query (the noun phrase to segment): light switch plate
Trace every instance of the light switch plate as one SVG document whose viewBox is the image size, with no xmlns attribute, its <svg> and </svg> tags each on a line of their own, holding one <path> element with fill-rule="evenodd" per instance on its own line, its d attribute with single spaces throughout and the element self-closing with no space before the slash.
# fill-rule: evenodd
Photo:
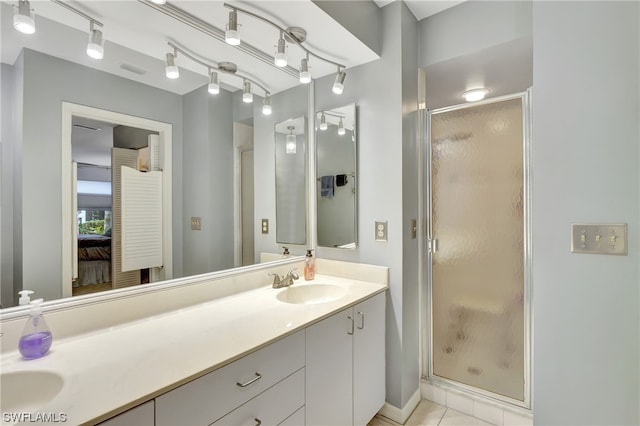
<svg viewBox="0 0 640 426">
<path fill-rule="evenodd" d="M 191 229 L 194 230 L 201 230 L 201 217 L 191 217 Z"/>
<path fill-rule="evenodd" d="M 627 255 L 627 224 L 572 224 L 571 233 L 571 253 L 597 254 L 616 255 Z"/>
<path fill-rule="evenodd" d="M 375 224 L 375 241 L 387 241 L 387 221 L 376 221 Z"/>
<path fill-rule="evenodd" d="M 261 219 L 261 228 L 262 234 L 268 234 L 269 232 L 269 220 L 265 218 Z"/>
</svg>

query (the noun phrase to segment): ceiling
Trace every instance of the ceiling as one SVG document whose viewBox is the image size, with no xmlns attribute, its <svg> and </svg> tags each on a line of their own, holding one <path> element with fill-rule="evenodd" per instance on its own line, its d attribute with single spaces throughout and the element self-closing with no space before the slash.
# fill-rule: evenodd
<svg viewBox="0 0 640 426">
<path fill-rule="evenodd" d="M 418 21 L 464 2 L 466 0 L 450 0 L 446 1 L 438 0 L 405 0 L 405 2 Z M 381 7 L 398 0 L 374 0 L 379 7 Z"/>
<path fill-rule="evenodd" d="M 13 64 L 23 46 L 29 48 L 179 94 L 184 94 L 207 83 L 208 68 L 194 62 L 179 53 L 176 62 L 181 72 L 179 80 L 169 80 L 164 75 L 164 57 L 173 50 L 166 44 L 170 41 L 194 53 L 206 63 L 216 66 L 219 62 L 228 61 L 235 63 L 241 73 L 265 86 L 272 94 L 300 84 L 297 78 L 268 63 L 257 59 L 227 44 L 164 14 L 147 1 L 123 0 L 119 1 L 99 0 L 67 1 L 67 3 L 104 24 L 105 53 L 103 60 L 93 60 L 85 54 L 89 25 L 88 21 L 63 7 L 50 1 L 32 0 L 31 5 L 36 15 L 36 34 L 24 35 L 14 30 L 11 22 L 13 14 L 12 2 L 2 2 L 1 51 L 1 62 Z M 299 26 L 307 31 L 306 47 L 320 55 L 349 68 L 380 58 L 379 56 L 310 0 L 240 2 L 230 0 L 229 3 L 270 19 L 282 27 Z M 239 13 L 238 20 L 242 41 L 273 57 L 279 34 L 277 29 L 253 17 Z M 170 1 L 170 4 L 223 31 L 227 23 L 229 10 L 222 1 Z M 336 66 L 317 59 L 312 56 L 309 61 L 309 68 L 314 78 L 336 73 Z M 291 71 L 296 71 L 304 52 L 296 45 L 288 42 L 287 49 Z M 242 79 L 237 76 L 220 74 L 220 80 L 225 88 L 242 88 Z"/>
</svg>

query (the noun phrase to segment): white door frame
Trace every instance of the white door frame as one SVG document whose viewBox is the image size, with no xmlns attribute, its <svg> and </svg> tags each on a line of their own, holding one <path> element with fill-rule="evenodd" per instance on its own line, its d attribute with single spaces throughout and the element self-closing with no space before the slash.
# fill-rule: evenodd
<svg viewBox="0 0 640 426">
<path fill-rule="evenodd" d="M 163 163 L 163 265 L 161 276 L 162 281 L 173 277 L 172 232 L 172 125 L 170 124 L 124 114 L 66 102 L 62 102 L 62 133 L 61 141 L 62 183 L 62 297 L 72 297 L 72 236 L 75 231 L 73 224 L 72 192 L 71 173 L 72 151 L 71 137 L 72 127 L 72 117 L 75 116 L 158 132 L 162 148 L 161 156 Z"/>
</svg>

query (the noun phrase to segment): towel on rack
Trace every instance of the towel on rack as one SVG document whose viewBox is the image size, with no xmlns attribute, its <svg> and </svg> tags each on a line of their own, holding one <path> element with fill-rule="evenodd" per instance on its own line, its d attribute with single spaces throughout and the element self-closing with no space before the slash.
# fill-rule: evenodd
<svg viewBox="0 0 640 426">
<path fill-rule="evenodd" d="M 348 179 L 346 174 L 340 174 L 336 175 L 336 186 L 339 187 L 344 186 L 348 183 Z"/>
<path fill-rule="evenodd" d="M 334 194 L 334 178 L 333 174 L 328 176 L 323 176 L 320 178 L 321 182 L 321 198 L 333 198 Z"/>
</svg>

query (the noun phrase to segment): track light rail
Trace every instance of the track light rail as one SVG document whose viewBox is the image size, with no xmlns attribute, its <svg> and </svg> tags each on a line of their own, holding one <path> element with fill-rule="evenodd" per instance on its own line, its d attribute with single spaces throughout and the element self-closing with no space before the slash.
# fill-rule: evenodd
<svg viewBox="0 0 640 426">
<path fill-rule="evenodd" d="M 62 1 L 58 0 L 51 0 L 52 2 L 65 8 L 77 14 L 85 19 L 87 19 L 91 24 L 103 27 L 103 24 L 99 21 L 81 11 L 66 3 Z"/>
</svg>

